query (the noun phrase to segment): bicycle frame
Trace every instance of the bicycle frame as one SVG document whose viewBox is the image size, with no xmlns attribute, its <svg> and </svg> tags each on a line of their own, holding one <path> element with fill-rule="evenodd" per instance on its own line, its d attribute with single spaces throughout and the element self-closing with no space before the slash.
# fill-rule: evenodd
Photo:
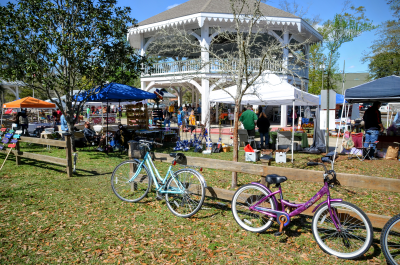
<svg viewBox="0 0 400 265">
<path fill-rule="evenodd" d="M 147 168 L 150 172 L 152 178 L 158 192 L 163 193 L 182 194 L 184 193 L 184 189 L 182 185 L 179 181 L 175 181 L 177 180 L 173 174 L 172 165 L 170 165 L 165 177 L 166 178 L 161 177 L 151 158 L 150 152 L 147 152 L 144 158 L 140 163 L 138 167 L 139 169 L 143 166 Z M 169 178 L 172 178 L 176 185 L 176 189 L 170 191 L 164 190 L 163 189 L 166 183 Z M 139 171 L 136 171 L 135 173 L 129 181 L 129 183 L 133 182 L 139 175 Z M 158 184 L 157 178 L 161 181 L 162 185 Z"/>
<path fill-rule="evenodd" d="M 256 211 L 274 218 L 277 218 L 278 215 L 274 213 L 281 213 L 286 215 L 285 211 L 286 207 L 291 207 L 296 209 L 288 214 L 291 219 L 292 217 L 300 214 L 306 210 L 319 200 L 326 194 L 328 199 L 320 203 L 316 206 L 312 212 L 314 213 L 319 207 L 327 202 L 329 211 L 336 229 L 340 230 L 340 221 L 335 212 L 331 208 L 331 202 L 339 202 L 343 199 L 331 199 L 330 196 L 329 186 L 328 182 L 325 182 L 323 187 L 308 201 L 304 203 L 298 204 L 291 203 L 283 199 L 282 190 L 281 185 L 277 191 L 273 192 L 265 186 L 259 183 L 252 182 L 252 184 L 259 186 L 269 191 L 271 193 L 257 202 L 253 205 L 249 207 L 251 211 Z M 272 197 L 274 201 L 278 208 L 278 211 L 275 211 L 257 206 Z M 280 194 L 280 204 L 275 197 L 276 194 Z M 289 220 L 283 225 L 285 226 L 289 224 L 290 220 Z"/>
</svg>

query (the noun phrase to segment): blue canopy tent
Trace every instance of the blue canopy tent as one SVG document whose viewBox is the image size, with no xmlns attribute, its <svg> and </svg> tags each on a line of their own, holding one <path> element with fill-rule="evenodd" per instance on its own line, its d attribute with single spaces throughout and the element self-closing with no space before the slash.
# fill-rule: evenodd
<svg viewBox="0 0 400 265">
<path fill-rule="evenodd" d="M 346 90 L 345 95 L 346 101 L 353 103 L 358 103 L 379 101 L 384 102 L 400 102 L 400 76 L 391 75 L 393 76 L 384 77 Z"/>
<path fill-rule="evenodd" d="M 77 101 L 79 102 L 85 99 L 89 102 L 110 102 L 133 101 L 138 101 L 146 99 L 156 99 L 157 97 L 155 94 L 144 91 L 137 88 L 126 85 L 115 83 L 111 83 L 106 86 L 102 88 L 100 87 L 94 88 L 88 93 L 94 93 L 86 99 L 88 92 L 80 93 L 82 94 L 77 95 Z"/>
<path fill-rule="evenodd" d="M 343 104 L 344 100 L 345 102 L 344 98 L 344 95 L 338 94 L 336 94 L 336 104 Z M 321 95 L 319 95 L 319 105 L 321 105 Z M 347 100 L 346 103 L 348 103 Z"/>
<path fill-rule="evenodd" d="M 138 101 L 146 99 L 155 99 L 158 97 L 154 93 L 150 93 L 140 89 L 126 85 L 122 84 L 114 83 L 110 83 L 103 87 L 97 87 L 90 90 L 91 91 L 81 93 L 76 96 L 77 101 L 80 102 L 84 100 L 88 102 L 107 102 L 107 107 L 109 102 L 111 102 Z M 108 121 L 107 124 L 107 133 L 106 135 L 108 139 Z M 88 93 L 93 95 L 87 97 Z M 107 122 L 108 120 L 108 110 L 107 112 Z"/>
</svg>

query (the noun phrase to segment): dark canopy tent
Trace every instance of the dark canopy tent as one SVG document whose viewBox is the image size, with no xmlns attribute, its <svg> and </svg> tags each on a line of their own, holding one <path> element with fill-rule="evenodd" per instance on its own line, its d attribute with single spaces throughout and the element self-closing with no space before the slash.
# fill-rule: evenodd
<svg viewBox="0 0 400 265">
<path fill-rule="evenodd" d="M 86 92 L 76 95 L 78 102 L 85 100 L 85 98 L 87 102 L 107 102 L 108 107 L 108 102 L 139 101 L 146 99 L 155 99 L 158 97 L 154 93 L 150 93 L 137 88 L 122 84 L 114 83 L 109 83 L 104 88 L 100 87 L 94 88 L 88 92 L 94 94 L 86 98 L 88 93 Z M 106 135 L 108 143 L 108 110 L 107 113 L 107 133 Z"/>
<path fill-rule="evenodd" d="M 387 77 L 381 78 L 361 85 L 345 90 L 345 99 L 350 103 L 358 103 L 379 101 L 384 102 L 400 102 L 400 77 L 392 75 Z"/>
</svg>

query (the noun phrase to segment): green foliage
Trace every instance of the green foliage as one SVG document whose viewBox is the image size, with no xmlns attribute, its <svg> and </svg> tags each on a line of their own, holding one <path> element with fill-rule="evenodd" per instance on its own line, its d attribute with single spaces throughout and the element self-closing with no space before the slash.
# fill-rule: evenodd
<svg viewBox="0 0 400 265">
<path fill-rule="evenodd" d="M 400 60 L 400 20 L 389 20 L 382 23 L 376 34 L 377 38 L 373 43 L 373 44 L 370 48 L 372 52 L 364 54 L 362 61 L 369 64 L 369 79 L 375 79 L 393 75 L 400 75 L 400 65 L 399 67 Z M 399 16 L 399 9 L 400 1 L 394 0 L 389 2 L 393 11 L 394 9 L 394 17 Z"/>
<path fill-rule="evenodd" d="M 56 93 L 57 99 L 66 94 L 66 110 L 61 104 L 57 104 L 71 127 L 74 123 L 74 114 L 72 90 L 84 90 L 102 84 L 106 81 L 122 82 L 139 77 L 142 63 L 146 63 L 146 59 L 136 54 L 125 39 L 129 23 L 135 25 L 136 21 L 129 17 L 130 8 L 116 7 L 116 0 L 102 0 L 98 1 L 82 0 L 20 0 L 18 5 L 11 3 L 0 7 L 0 57 L 0 61 L 3 66 L 0 70 L 0 74 L 4 79 L 24 81 L 31 88 L 49 98 L 53 97 L 52 92 Z M 83 106 L 84 102 L 80 102 L 77 107 Z"/>
<path fill-rule="evenodd" d="M 350 13 L 344 11 L 341 13 L 335 15 L 333 20 L 329 20 L 324 23 L 322 30 L 322 34 L 327 37 L 325 44 L 328 51 L 327 78 L 327 89 L 335 89 L 335 82 L 334 71 L 332 70 L 335 66 L 335 59 L 338 55 L 338 50 L 344 43 L 353 41 L 353 39 L 359 36 L 364 32 L 370 31 L 376 28 L 369 20 L 365 15 L 365 8 L 361 6 L 357 8 L 351 5 L 350 9 Z"/>
</svg>

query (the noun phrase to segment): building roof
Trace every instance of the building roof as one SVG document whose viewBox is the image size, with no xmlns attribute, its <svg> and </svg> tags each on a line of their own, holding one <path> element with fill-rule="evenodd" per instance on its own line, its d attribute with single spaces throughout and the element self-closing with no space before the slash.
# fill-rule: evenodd
<svg viewBox="0 0 400 265">
<path fill-rule="evenodd" d="M 149 18 L 139 23 L 139 26 L 141 26 L 159 22 L 168 20 L 189 15 L 200 13 L 215 13 L 232 14 L 231 4 L 230 0 L 190 0 L 177 6 L 167 10 L 159 14 Z M 260 8 L 264 16 L 271 17 L 300 18 L 296 16 L 284 11 L 268 5 L 261 3 Z M 244 8 L 244 14 L 247 12 Z M 248 0 L 251 1 L 256 1 L 254 0 Z"/>
</svg>

